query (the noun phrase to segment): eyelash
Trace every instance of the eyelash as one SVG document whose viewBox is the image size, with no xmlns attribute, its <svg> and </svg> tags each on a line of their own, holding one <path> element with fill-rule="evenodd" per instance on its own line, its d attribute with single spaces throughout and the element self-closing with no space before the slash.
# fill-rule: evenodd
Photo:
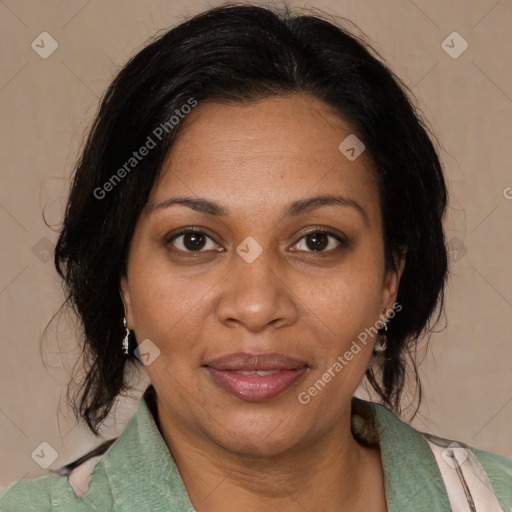
<svg viewBox="0 0 512 512">
<path fill-rule="evenodd" d="M 318 251 L 311 251 L 298 250 L 293 252 L 304 252 L 309 254 L 313 254 L 321 256 L 329 256 L 343 248 L 349 247 L 346 241 L 342 236 L 332 231 L 323 228 L 316 228 L 304 233 L 297 242 L 293 244 L 293 246 L 297 245 L 305 238 L 313 234 L 322 234 L 335 239 L 340 245 L 334 249 Z M 192 228 L 185 228 L 168 238 L 166 244 L 169 245 L 181 236 L 196 233 L 204 236 L 213 242 L 217 244 L 213 238 L 203 231 Z M 203 250 L 193 251 L 178 249 L 171 249 L 184 255 L 188 255 L 193 256 L 208 252 Z"/>
</svg>

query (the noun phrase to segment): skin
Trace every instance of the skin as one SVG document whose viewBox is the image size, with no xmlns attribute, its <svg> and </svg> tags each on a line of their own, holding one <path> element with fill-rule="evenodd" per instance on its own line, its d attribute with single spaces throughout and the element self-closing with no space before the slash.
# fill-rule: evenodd
<svg viewBox="0 0 512 512">
<path fill-rule="evenodd" d="M 120 283 L 128 326 L 134 330 L 138 341 L 149 338 L 161 353 L 146 369 L 157 394 L 159 427 L 180 472 L 192 502 L 198 512 L 224 511 L 386 511 L 386 506 L 379 448 L 361 446 L 350 433 L 351 399 L 367 369 L 375 342 L 373 338 L 307 406 L 298 402 L 298 393 L 308 390 L 366 328 L 374 325 L 395 302 L 403 261 L 396 270 L 385 268 L 381 211 L 376 183 L 366 153 L 350 162 L 337 147 L 354 130 L 319 99 L 299 94 L 285 97 L 265 99 L 249 105 L 202 102 L 183 120 L 178 136 L 135 229 L 129 252 L 127 274 Z M 307 362 L 309 369 L 296 386 L 267 401 L 248 402 L 231 395 L 216 384 L 202 365 L 208 360 L 231 353 L 244 352 L 278 352 Z M 292 201 L 327 194 L 343 196 L 357 202 L 365 213 L 351 206 L 324 205 L 288 218 L 282 218 L 283 211 Z M 184 205 L 154 206 L 179 195 L 218 202 L 229 213 L 224 218 L 201 212 Z M 248 264 L 235 250 L 250 235 L 264 250 L 256 260 Z M 346 245 L 329 236 L 321 250 L 316 252 L 307 234 L 323 228 L 344 236 Z M 188 236 L 173 237 L 179 229 L 194 226 L 208 236 L 199 251 L 194 252 Z"/>
</svg>

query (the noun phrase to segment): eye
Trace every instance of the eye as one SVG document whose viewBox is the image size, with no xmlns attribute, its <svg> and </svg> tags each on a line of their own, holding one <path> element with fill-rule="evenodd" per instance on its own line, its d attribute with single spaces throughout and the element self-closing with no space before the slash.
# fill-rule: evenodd
<svg viewBox="0 0 512 512">
<path fill-rule="evenodd" d="M 168 240 L 168 244 L 174 245 L 177 250 L 184 252 L 204 252 L 210 250 L 222 251 L 223 249 L 206 234 L 203 232 L 192 230 L 188 230 L 174 235 Z"/>
<path fill-rule="evenodd" d="M 319 252 L 330 252 L 334 251 L 340 247 L 344 247 L 347 245 L 344 239 L 338 235 L 329 231 L 321 230 L 315 230 L 304 235 L 291 249 L 294 251 Z"/>
</svg>

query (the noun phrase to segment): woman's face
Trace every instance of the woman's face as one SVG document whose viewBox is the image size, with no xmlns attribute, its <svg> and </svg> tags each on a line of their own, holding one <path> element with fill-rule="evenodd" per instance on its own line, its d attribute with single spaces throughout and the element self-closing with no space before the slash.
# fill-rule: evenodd
<svg viewBox="0 0 512 512">
<path fill-rule="evenodd" d="M 365 152 L 353 161 L 352 152 L 342 153 L 338 147 L 353 132 L 348 124 L 330 112 L 323 102 L 304 94 L 286 97 L 266 99 L 249 106 L 203 102 L 188 115 L 135 230 L 129 253 L 127 275 L 120 284 L 129 328 L 134 329 L 138 342 L 149 339 L 142 351 L 150 364 L 145 367 L 158 395 L 159 416 L 165 423 L 198 439 L 211 441 L 232 453 L 267 456 L 312 443 L 334 429 L 350 416 L 350 401 L 369 364 L 375 339 L 370 336 L 366 345 L 360 342 L 358 352 L 352 342 L 381 318 L 383 310 L 394 306 L 399 276 L 385 269 L 382 224 L 378 192 Z M 311 201 L 318 196 L 338 197 L 338 201 Z M 188 198 L 188 202 L 171 202 L 176 198 Z"/>
</svg>

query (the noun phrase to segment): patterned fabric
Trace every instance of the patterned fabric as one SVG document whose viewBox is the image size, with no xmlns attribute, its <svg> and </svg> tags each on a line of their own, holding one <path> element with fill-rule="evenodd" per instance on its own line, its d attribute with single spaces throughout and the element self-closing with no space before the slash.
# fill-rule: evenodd
<svg viewBox="0 0 512 512">
<path fill-rule="evenodd" d="M 151 409 L 155 390 L 150 386 L 141 399 L 136 412 L 121 435 L 104 454 L 85 461 L 82 471 L 73 470 L 67 477 L 54 472 L 35 480 L 15 482 L 0 492 L 0 512 L 83 512 L 87 511 L 110 512 L 192 512 L 194 509 L 173 459 L 159 431 Z M 400 420 L 383 406 L 353 398 L 352 430 L 355 436 L 363 442 L 380 445 L 388 508 L 388 512 L 451 512 L 450 501 L 436 458 L 425 436 Z M 506 457 L 467 447 L 484 470 L 503 512 L 512 511 L 512 458 Z M 487 512 L 484 508 L 476 512 Z"/>
</svg>

